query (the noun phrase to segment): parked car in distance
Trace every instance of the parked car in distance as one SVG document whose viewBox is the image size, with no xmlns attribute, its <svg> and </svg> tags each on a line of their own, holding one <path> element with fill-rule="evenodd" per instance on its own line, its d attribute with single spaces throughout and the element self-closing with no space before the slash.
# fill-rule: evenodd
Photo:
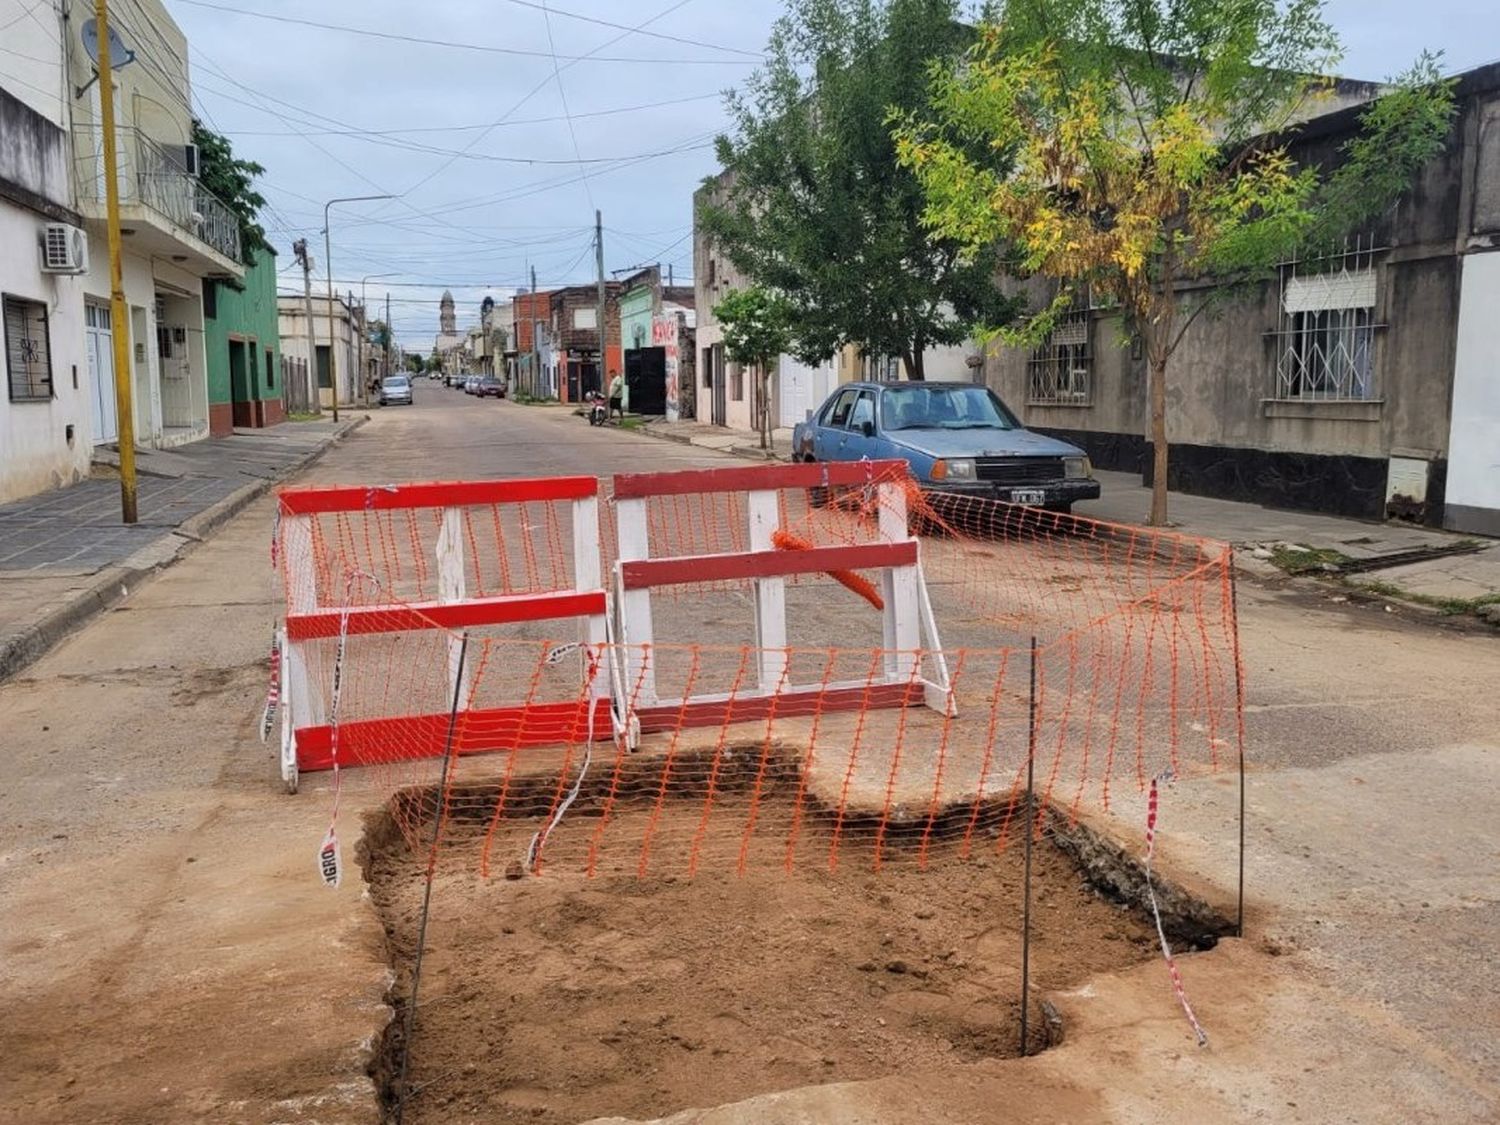
<svg viewBox="0 0 1500 1125">
<path fill-rule="evenodd" d="M 1075 501 L 1099 498 L 1101 488 L 1083 451 L 1071 444 L 1026 430 L 992 390 L 976 384 L 935 382 L 860 383 L 841 385 L 809 419 L 793 427 L 793 459 L 806 462 L 899 459 L 907 461 L 912 477 L 925 492 L 983 497 L 1066 512 Z"/>
<path fill-rule="evenodd" d="M 409 377 L 405 375 L 391 375 L 381 381 L 378 400 L 381 406 L 400 404 L 411 405 L 413 401 L 412 385 Z"/>
<path fill-rule="evenodd" d="M 472 395 L 477 394 L 479 377 L 471 374 L 464 376 L 463 387 L 465 393 Z"/>
<path fill-rule="evenodd" d="M 497 377 L 493 375 L 485 375 L 480 378 L 475 393 L 480 397 L 486 397 L 505 398 L 505 388 L 503 382 Z"/>
</svg>

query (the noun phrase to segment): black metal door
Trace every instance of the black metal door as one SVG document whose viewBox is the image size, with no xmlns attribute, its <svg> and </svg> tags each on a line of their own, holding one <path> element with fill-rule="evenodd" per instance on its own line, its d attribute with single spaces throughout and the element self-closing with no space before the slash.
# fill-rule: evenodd
<svg viewBox="0 0 1500 1125">
<path fill-rule="evenodd" d="M 717 344 L 705 349 L 704 361 L 711 374 L 712 387 L 711 420 L 713 425 L 722 426 L 727 425 L 727 395 L 726 376 L 723 359 L 723 349 L 721 344 Z"/>
</svg>

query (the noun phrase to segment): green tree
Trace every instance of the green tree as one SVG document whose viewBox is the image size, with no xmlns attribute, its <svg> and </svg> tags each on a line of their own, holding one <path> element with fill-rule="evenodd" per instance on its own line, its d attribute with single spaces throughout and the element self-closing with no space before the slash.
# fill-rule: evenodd
<svg viewBox="0 0 1500 1125">
<path fill-rule="evenodd" d="M 757 386 L 755 419 L 762 449 L 770 448 L 769 376 L 773 363 L 791 347 L 793 311 L 784 298 L 762 287 L 753 286 L 730 292 L 712 311 L 722 331 L 725 354 L 731 361 L 751 366 L 756 370 Z"/>
<path fill-rule="evenodd" d="M 442 371 L 442 358 L 435 349 L 426 361 L 426 370 L 430 372 Z"/>
<path fill-rule="evenodd" d="M 1360 132 L 1331 167 L 1296 166 L 1288 151 L 1298 121 L 1316 113 L 1337 57 L 1337 39 L 1317 0 L 1006 0 L 961 62 L 935 71 L 932 114 L 907 113 L 896 129 L 900 158 L 926 189 L 925 225 L 933 234 L 976 250 L 1004 240 L 1019 272 L 1057 279 L 1059 298 L 1007 334 L 1020 343 L 1047 332 L 1059 311 L 1087 285 L 1095 299 L 1119 302 L 1148 359 L 1153 455 L 1152 524 L 1167 521 L 1167 386 L 1172 356 L 1194 320 L 1237 283 L 1258 280 L 1300 248 L 1341 235 L 1378 217 L 1444 143 L 1452 115 L 1452 85 L 1437 81 L 1434 59 L 1424 56 L 1394 88 L 1363 111 Z M 1014 157 L 1008 175 L 971 158 L 976 144 Z"/>
<path fill-rule="evenodd" d="M 700 222 L 747 279 L 782 294 L 795 315 L 792 349 L 804 361 L 819 362 L 849 343 L 870 354 L 901 356 L 908 378 L 923 379 L 923 353 L 930 346 L 960 344 L 975 320 L 1001 324 L 1010 316 L 1011 304 L 992 284 L 998 262 L 993 247 L 974 246 L 964 253 L 959 241 L 921 226 L 923 196 L 915 175 L 898 164 L 887 117 L 893 111 L 921 116 L 930 112 L 929 60 L 958 56 L 970 35 L 957 20 L 958 0 L 796 0 L 774 26 L 764 66 L 728 102 L 733 134 L 717 138 L 718 158 L 729 176 L 722 190 L 705 192 Z"/>
<path fill-rule="evenodd" d="M 235 158 L 230 140 L 206 127 L 196 119 L 192 123 L 192 138 L 199 151 L 199 182 L 235 214 L 239 225 L 242 260 L 248 265 L 253 263 L 255 250 L 268 247 L 264 229 L 259 223 L 259 214 L 266 201 L 253 187 L 254 180 L 266 171 L 259 163 Z"/>
<path fill-rule="evenodd" d="M 408 353 L 405 357 L 406 367 L 413 373 L 419 374 L 423 372 L 425 368 L 425 362 L 419 354 L 413 353 Z"/>
</svg>

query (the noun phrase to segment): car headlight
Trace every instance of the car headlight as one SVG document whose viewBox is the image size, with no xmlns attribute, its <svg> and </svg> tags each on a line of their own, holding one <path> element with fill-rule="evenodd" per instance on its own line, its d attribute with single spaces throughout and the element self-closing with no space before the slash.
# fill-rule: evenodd
<svg viewBox="0 0 1500 1125">
<path fill-rule="evenodd" d="M 937 481 L 952 479 L 957 480 L 975 480 L 975 463 L 973 459 L 939 459 L 934 461 L 930 473 L 930 479 Z"/>
<path fill-rule="evenodd" d="M 1078 457 L 1068 457 L 1064 458 L 1065 477 L 1071 479 L 1088 479 L 1092 477 L 1092 470 L 1090 460 L 1086 455 Z"/>
</svg>

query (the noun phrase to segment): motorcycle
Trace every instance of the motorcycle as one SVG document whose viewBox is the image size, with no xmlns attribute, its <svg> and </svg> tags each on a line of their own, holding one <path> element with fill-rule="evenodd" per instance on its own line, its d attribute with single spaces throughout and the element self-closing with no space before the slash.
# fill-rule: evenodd
<svg viewBox="0 0 1500 1125">
<path fill-rule="evenodd" d="M 607 424 L 609 408 L 607 399 L 597 391 L 589 391 L 585 397 L 588 404 L 587 413 L 588 421 L 591 426 L 603 426 Z"/>
</svg>

